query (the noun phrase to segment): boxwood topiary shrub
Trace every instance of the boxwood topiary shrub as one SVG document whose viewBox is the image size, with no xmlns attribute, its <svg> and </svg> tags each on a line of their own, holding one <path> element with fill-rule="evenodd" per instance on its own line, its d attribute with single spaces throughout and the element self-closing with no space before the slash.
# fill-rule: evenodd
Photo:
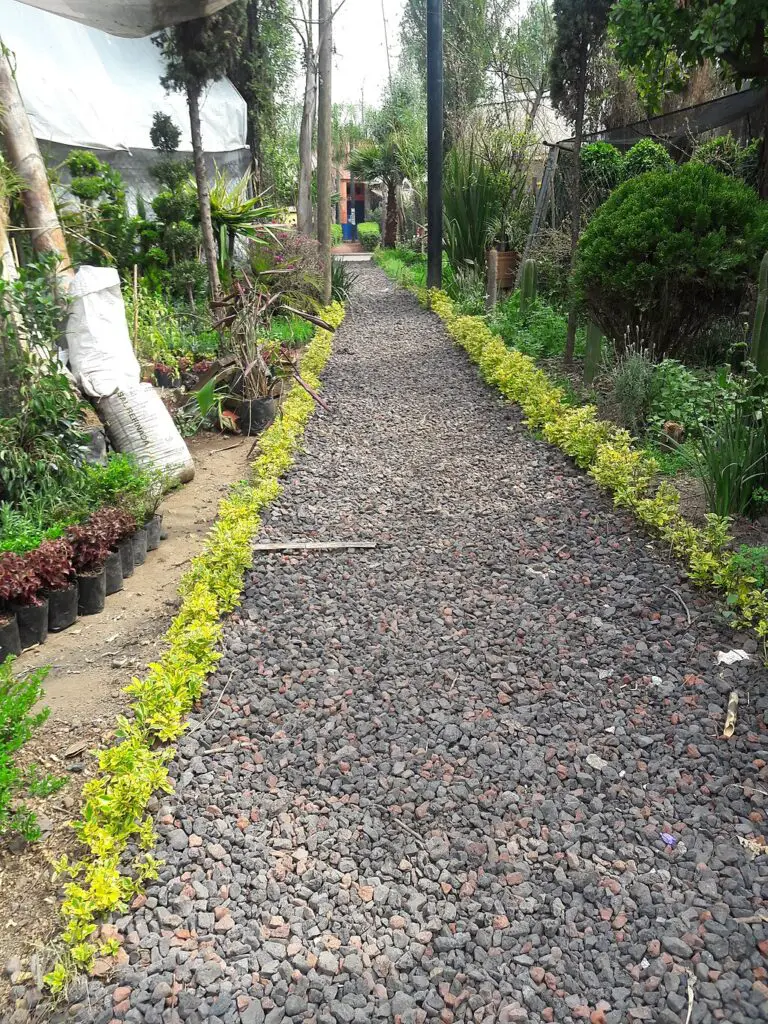
<svg viewBox="0 0 768 1024">
<path fill-rule="evenodd" d="M 604 142 L 585 144 L 581 152 L 584 197 L 595 207 L 601 204 L 620 183 L 624 179 L 625 157 L 614 145 Z"/>
<path fill-rule="evenodd" d="M 624 162 L 624 177 L 628 179 L 654 171 L 670 171 L 675 168 L 675 164 L 666 149 L 660 144 L 651 139 L 645 138 L 636 143 L 627 153 Z"/>
<path fill-rule="evenodd" d="M 761 258 L 768 245 L 768 203 L 756 201 L 754 192 L 746 185 L 701 164 L 690 163 L 672 173 L 660 172 L 645 174 L 622 184 L 596 213 L 580 240 L 572 283 L 576 295 L 595 323 L 622 348 L 625 335 L 638 336 L 657 358 L 665 356 L 685 357 L 688 347 L 716 316 L 737 314 L 747 283 L 755 279 Z"/>
<path fill-rule="evenodd" d="M 381 239 L 381 231 L 378 224 L 374 222 L 366 221 L 357 226 L 359 240 L 364 249 L 368 251 L 372 251 L 376 249 L 380 243 Z"/>
</svg>

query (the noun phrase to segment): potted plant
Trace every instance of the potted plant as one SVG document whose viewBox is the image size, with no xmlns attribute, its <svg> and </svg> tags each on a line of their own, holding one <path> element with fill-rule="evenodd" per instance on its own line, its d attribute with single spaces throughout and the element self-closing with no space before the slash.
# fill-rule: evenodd
<svg viewBox="0 0 768 1024">
<path fill-rule="evenodd" d="M 50 632 L 59 632 L 71 626 L 77 620 L 79 591 L 73 560 L 72 546 L 65 538 L 44 541 L 38 548 L 29 553 L 26 557 L 40 581 L 48 602 L 48 628 Z"/>
<path fill-rule="evenodd" d="M 3 583 L 0 577 L 0 664 L 9 656 L 17 656 L 21 654 L 22 650 L 17 618 L 15 614 L 7 607 L 3 598 Z"/>
<path fill-rule="evenodd" d="M 146 551 L 153 551 L 159 548 L 162 537 L 162 528 L 163 516 L 158 511 L 167 491 L 167 481 L 166 474 L 158 470 L 147 472 L 148 478 L 141 503 L 141 515 L 139 521 L 143 523 L 147 536 Z"/>
<path fill-rule="evenodd" d="M 77 575 L 79 590 L 78 612 L 82 615 L 96 614 L 104 610 L 106 595 L 106 576 L 105 565 L 110 552 L 110 533 L 103 523 L 91 519 L 86 524 L 69 528 L 67 535 L 73 549 L 73 562 Z"/>
<path fill-rule="evenodd" d="M 174 367 L 168 364 L 158 361 L 154 367 L 156 383 L 159 388 L 172 389 L 178 387 L 180 382 L 178 373 Z"/>
<path fill-rule="evenodd" d="M 126 510 L 106 506 L 93 514 L 90 521 L 103 531 L 109 545 L 110 551 L 105 563 L 106 579 L 106 596 L 122 591 L 126 565 L 128 569 L 128 575 L 132 574 L 134 565 L 133 556 L 133 536 L 136 530 L 136 519 Z"/>
<path fill-rule="evenodd" d="M 44 643 L 48 633 L 48 600 L 39 595 L 42 588 L 41 580 L 27 559 L 23 556 L 10 552 L 5 552 L 0 557 L 0 598 L 5 608 L 16 616 L 21 649 L 25 649 L 38 644 Z"/>
</svg>

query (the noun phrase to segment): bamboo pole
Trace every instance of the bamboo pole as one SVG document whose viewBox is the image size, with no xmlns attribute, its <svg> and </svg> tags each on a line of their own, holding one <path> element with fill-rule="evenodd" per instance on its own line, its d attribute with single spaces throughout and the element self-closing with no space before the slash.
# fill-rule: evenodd
<svg viewBox="0 0 768 1024">
<path fill-rule="evenodd" d="M 134 263 L 133 272 L 133 343 L 134 353 L 138 352 L 139 318 L 139 297 L 138 274 L 138 265 Z"/>
</svg>

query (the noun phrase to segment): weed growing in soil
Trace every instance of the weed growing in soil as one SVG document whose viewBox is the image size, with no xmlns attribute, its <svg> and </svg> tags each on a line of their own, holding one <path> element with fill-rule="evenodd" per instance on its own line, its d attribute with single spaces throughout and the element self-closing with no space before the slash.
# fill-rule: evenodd
<svg viewBox="0 0 768 1024">
<path fill-rule="evenodd" d="M 9 656 L 0 667 L 0 835 L 11 832 L 18 832 L 28 841 L 35 841 L 40 834 L 34 815 L 18 798 L 25 788 L 25 779 L 15 763 L 14 756 L 29 740 L 33 732 L 47 720 L 49 713 L 47 708 L 35 713 L 32 710 L 43 695 L 42 684 L 48 673 L 48 668 L 40 668 L 21 678 L 16 677 L 13 672 L 14 658 Z"/>
</svg>

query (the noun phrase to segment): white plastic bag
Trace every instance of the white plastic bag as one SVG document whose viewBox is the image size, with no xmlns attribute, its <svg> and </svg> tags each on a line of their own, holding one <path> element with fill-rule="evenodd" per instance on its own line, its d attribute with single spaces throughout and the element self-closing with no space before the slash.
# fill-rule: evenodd
<svg viewBox="0 0 768 1024">
<path fill-rule="evenodd" d="M 170 414 L 155 389 L 148 383 L 127 389 L 119 389 L 112 395 L 96 400 L 96 407 L 104 423 L 111 442 L 116 451 L 134 456 L 140 466 L 161 469 L 173 482 L 186 483 L 194 478 L 194 463 L 185 442 L 179 433 Z"/>
<path fill-rule="evenodd" d="M 83 392 L 94 399 L 108 397 L 121 388 L 132 388 L 138 386 L 141 374 L 140 366 L 134 354 L 128 330 L 119 277 L 115 269 L 84 266 L 78 270 L 70 290 L 72 301 L 66 332 L 70 365 L 74 378 Z"/>
</svg>

